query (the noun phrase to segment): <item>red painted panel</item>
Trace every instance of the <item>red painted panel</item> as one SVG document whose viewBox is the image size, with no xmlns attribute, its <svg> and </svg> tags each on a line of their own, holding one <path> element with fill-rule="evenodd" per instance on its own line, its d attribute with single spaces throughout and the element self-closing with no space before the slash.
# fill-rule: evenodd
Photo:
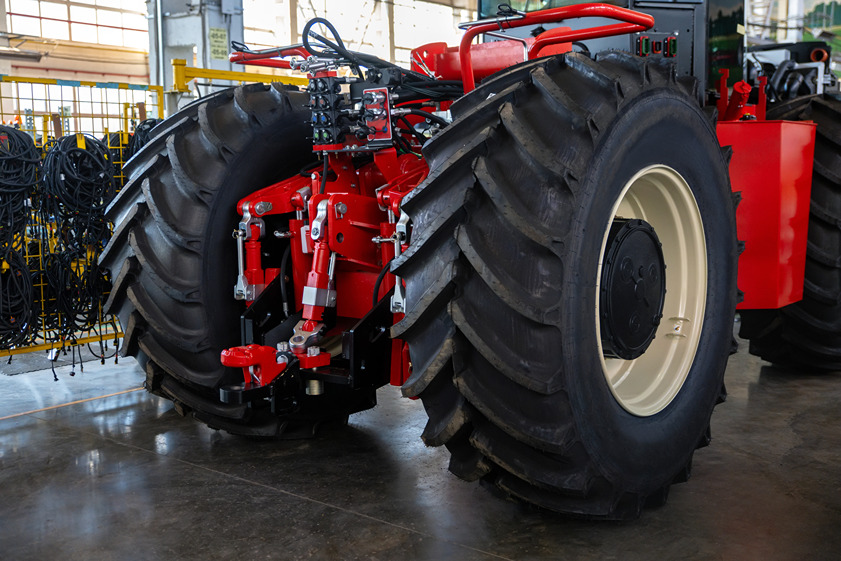
<svg viewBox="0 0 841 561">
<path fill-rule="evenodd" d="M 470 49 L 473 63 L 473 73 L 476 80 L 481 80 L 496 72 L 522 62 L 527 59 L 527 50 L 534 45 L 535 39 L 531 37 L 525 39 L 526 45 L 518 41 L 494 41 L 472 45 Z M 438 42 L 421 46 L 412 51 L 412 69 L 418 72 L 425 73 L 425 69 L 416 62 L 420 59 L 438 78 L 446 80 L 460 80 L 462 76 L 462 70 L 459 55 L 459 46 L 448 47 L 446 43 Z M 564 53 L 571 51 L 571 43 L 548 45 L 541 50 L 541 56 L 546 56 Z M 560 31 L 570 31 L 569 27 L 562 27 Z"/>
<path fill-rule="evenodd" d="M 374 287 L 378 273 L 351 268 L 352 264 L 340 262 L 336 275 L 335 286 L 337 293 L 337 314 L 341 317 L 347 317 L 361 319 L 372 309 Z"/>
<path fill-rule="evenodd" d="M 720 145 L 733 147 L 730 173 L 733 192 L 742 192 L 742 200 L 737 210 L 737 229 L 739 239 L 745 242 L 745 250 L 740 257 L 738 286 L 746 295 L 738 309 L 777 308 L 802 300 L 815 132 L 815 124 L 807 122 L 767 121 L 745 120 L 718 123 L 717 128 Z"/>
</svg>

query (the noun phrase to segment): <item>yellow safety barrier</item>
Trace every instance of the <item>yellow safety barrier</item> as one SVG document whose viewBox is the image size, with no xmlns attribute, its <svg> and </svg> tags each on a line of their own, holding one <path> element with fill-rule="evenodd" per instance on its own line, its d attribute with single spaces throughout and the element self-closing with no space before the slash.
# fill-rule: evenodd
<svg viewBox="0 0 841 561">
<path fill-rule="evenodd" d="M 197 78 L 209 80 L 219 80 L 234 81 L 243 83 L 250 82 L 280 82 L 291 85 L 307 85 L 308 80 L 302 77 L 284 76 L 277 76 L 253 72 L 246 72 L 206 69 L 186 66 L 186 59 L 172 59 L 171 63 L 173 68 L 173 91 L 179 93 L 186 93 L 191 91 L 188 86 L 189 82 Z"/>
<path fill-rule="evenodd" d="M 0 349 L 0 357 L 6 357 L 26 353 L 38 351 L 45 351 L 64 348 L 70 345 L 80 345 L 96 343 L 102 341 L 109 342 L 122 337 L 122 333 L 119 329 L 116 331 L 110 329 L 105 332 L 77 337 L 72 341 L 69 340 L 44 343 L 40 343 L 8 349 Z"/>
</svg>

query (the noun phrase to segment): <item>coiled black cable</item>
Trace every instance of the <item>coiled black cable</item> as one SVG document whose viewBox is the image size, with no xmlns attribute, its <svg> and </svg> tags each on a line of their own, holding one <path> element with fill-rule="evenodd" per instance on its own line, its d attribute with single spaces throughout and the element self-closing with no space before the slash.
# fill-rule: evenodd
<svg viewBox="0 0 841 561">
<path fill-rule="evenodd" d="M 27 343 L 33 335 L 33 284 L 27 260 L 24 256 L 26 232 L 31 216 L 31 200 L 41 167 L 40 153 L 29 135 L 13 127 L 0 125 L 0 348 L 6 348 Z"/>
<path fill-rule="evenodd" d="M 124 136 L 129 136 L 119 132 L 110 133 L 102 137 L 101 142 L 103 142 L 108 150 L 109 155 L 109 159 L 114 168 L 114 173 L 115 189 L 120 190 L 126 181 L 122 173 L 122 167 L 128 159 L 129 153 L 129 145 L 122 142 Z"/>
<path fill-rule="evenodd" d="M 113 168 L 107 145 L 85 134 L 82 143 L 77 134 L 60 138 L 47 153 L 44 164 L 41 194 L 41 223 L 45 225 L 55 223 L 55 238 L 51 248 L 49 244 L 42 247 L 43 265 L 43 279 L 47 287 L 51 317 L 44 321 L 44 327 L 52 330 L 53 340 L 71 341 L 77 332 L 89 330 L 99 322 L 103 295 L 108 292 L 110 282 L 97 264 L 98 256 L 110 236 L 110 228 L 104 216 L 104 209 L 114 195 Z"/>
<path fill-rule="evenodd" d="M 37 329 L 46 341 L 58 340 L 59 318 L 54 289 L 49 284 L 44 267 L 49 251 L 48 229 L 40 227 L 33 233 L 37 239 L 33 239 L 28 242 L 27 252 L 31 282 L 33 286 L 33 320 L 37 325 Z M 47 332 L 57 334 L 52 338 Z"/>
<path fill-rule="evenodd" d="M 0 267 L 0 348 L 5 349 L 26 343 L 34 332 L 32 323 L 33 315 L 33 288 L 28 265 L 20 252 L 8 249 L 2 257 L 2 267 Z"/>
<path fill-rule="evenodd" d="M 57 327 L 61 339 L 65 339 L 73 333 L 92 329 L 99 321 L 100 306 L 103 295 L 109 289 L 109 283 L 103 272 L 87 252 L 81 252 L 77 250 L 70 250 L 48 255 L 45 260 L 45 276 L 51 292 L 55 299 L 56 308 L 60 318 Z"/>
<path fill-rule="evenodd" d="M 9 126 L 0 125 L 0 246 L 7 249 L 22 244 L 22 236 L 29 219 L 29 201 L 38 178 L 41 163 L 40 155 L 31 137 L 22 131 Z"/>
<path fill-rule="evenodd" d="M 113 177 L 114 172 L 106 146 L 92 136 L 84 135 L 84 149 L 75 135 L 68 135 L 59 139 L 53 147 L 47 152 L 43 167 L 43 196 L 45 200 L 42 208 L 59 223 L 60 235 L 66 247 L 80 249 L 86 246 L 98 246 L 105 243 L 110 234 L 103 213 L 105 208 L 115 194 Z"/>
</svg>

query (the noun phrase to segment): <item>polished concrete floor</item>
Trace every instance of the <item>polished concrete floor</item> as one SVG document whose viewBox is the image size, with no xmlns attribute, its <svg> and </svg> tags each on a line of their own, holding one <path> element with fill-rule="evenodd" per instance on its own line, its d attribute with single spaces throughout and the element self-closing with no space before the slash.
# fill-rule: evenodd
<svg viewBox="0 0 841 561">
<path fill-rule="evenodd" d="M 713 445 L 697 453 L 692 481 L 674 487 L 666 506 L 645 512 L 640 520 L 621 524 L 576 521 L 497 499 L 477 485 L 464 483 L 448 474 L 445 450 L 425 448 L 418 437 L 426 420 L 420 404 L 401 398 L 396 388 L 382 389 L 378 408 L 351 417 L 349 427 L 327 429 L 313 440 L 285 442 L 254 441 L 216 432 L 176 414 L 170 403 L 138 390 L 143 375 L 130 360 L 86 363 L 84 373 L 65 365 L 57 368 L 57 383 L 49 369 L 0 377 L 0 560 L 360 559 L 407 560 L 563 559 L 568 560 L 834 560 L 841 559 L 841 374 L 803 375 L 776 369 L 745 353 L 745 344 L 731 362 L 726 376 L 730 397 L 714 414 Z M 15 371 L 3 360 L 0 372 Z"/>
</svg>

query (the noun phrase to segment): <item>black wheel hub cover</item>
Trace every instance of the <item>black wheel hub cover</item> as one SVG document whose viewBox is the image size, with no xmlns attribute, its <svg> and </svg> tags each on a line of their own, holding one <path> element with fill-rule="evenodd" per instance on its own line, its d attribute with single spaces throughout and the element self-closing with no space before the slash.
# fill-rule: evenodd
<svg viewBox="0 0 841 561">
<path fill-rule="evenodd" d="M 662 316 L 665 294 L 665 266 L 661 244 L 652 226 L 644 220 L 634 219 L 615 219 L 610 228 L 601 275 L 600 302 L 600 333 L 604 356 L 608 358 L 635 359 L 644 353 L 654 338 Z"/>
</svg>

